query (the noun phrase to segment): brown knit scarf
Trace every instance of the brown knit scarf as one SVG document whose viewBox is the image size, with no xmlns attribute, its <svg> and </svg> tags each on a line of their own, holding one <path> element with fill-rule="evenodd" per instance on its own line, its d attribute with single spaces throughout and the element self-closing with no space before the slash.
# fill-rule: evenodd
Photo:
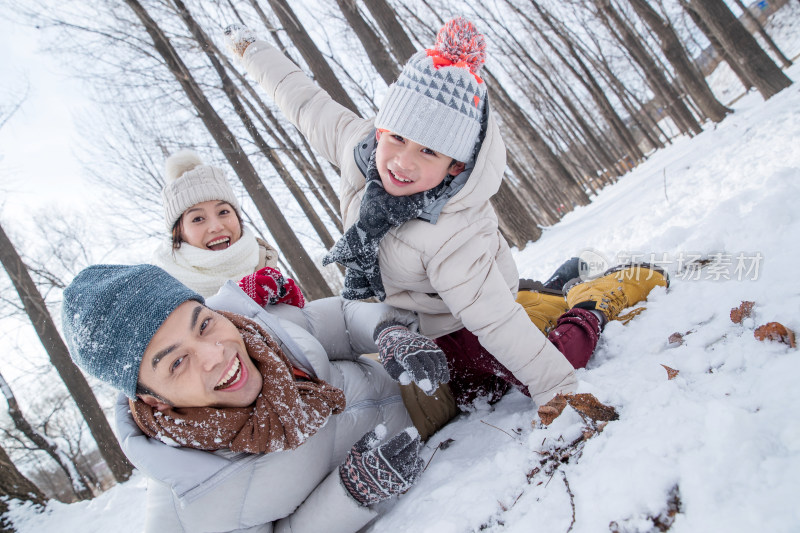
<svg viewBox="0 0 800 533">
<path fill-rule="evenodd" d="M 218 311 L 239 329 L 249 354 L 263 377 L 262 390 L 252 405 L 241 408 L 225 408 L 203 407 L 169 409 L 159 411 L 140 400 L 130 400 L 131 411 L 138 426 L 150 437 L 172 445 L 207 450 L 227 449 L 252 453 L 266 453 L 297 448 L 325 424 L 330 415 L 340 413 L 345 408 L 345 396 L 341 390 L 313 377 L 308 381 L 295 381 L 292 364 L 278 345 L 261 326 L 249 319 L 234 313 Z"/>
</svg>

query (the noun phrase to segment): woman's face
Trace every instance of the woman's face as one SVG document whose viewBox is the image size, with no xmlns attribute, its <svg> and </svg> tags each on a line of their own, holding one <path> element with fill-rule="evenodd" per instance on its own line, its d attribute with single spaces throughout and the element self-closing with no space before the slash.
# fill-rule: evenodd
<svg viewBox="0 0 800 533">
<path fill-rule="evenodd" d="M 227 248 L 239 240 L 242 234 L 242 229 L 237 214 L 231 205 L 226 202 L 217 200 L 212 200 L 196 204 L 184 212 L 181 219 L 181 234 L 182 240 L 192 246 L 206 250 L 219 251 Z"/>
</svg>

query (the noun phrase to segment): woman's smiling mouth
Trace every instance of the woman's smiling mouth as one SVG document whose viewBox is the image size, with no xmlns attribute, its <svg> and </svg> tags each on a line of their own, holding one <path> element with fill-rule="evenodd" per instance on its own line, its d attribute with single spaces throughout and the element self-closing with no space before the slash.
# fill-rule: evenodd
<svg viewBox="0 0 800 533">
<path fill-rule="evenodd" d="M 213 240 L 207 243 L 206 247 L 214 251 L 217 251 L 225 249 L 230 246 L 230 237 L 224 236 L 226 237 L 221 237 Z"/>
</svg>

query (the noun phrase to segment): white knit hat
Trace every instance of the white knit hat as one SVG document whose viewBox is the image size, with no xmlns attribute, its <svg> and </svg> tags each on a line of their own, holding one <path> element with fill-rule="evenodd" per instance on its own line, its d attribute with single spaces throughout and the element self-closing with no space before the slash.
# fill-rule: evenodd
<svg viewBox="0 0 800 533">
<path fill-rule="evenodd" d="M 463 18 L 459 17 L 450 21 L 439 31 L 434 48 L 416 53 L 407 63 L 395 83 L 391 85 L 375 120 L 375 128 L 388 130 L 461 162 L 469 162 L 480 133 L 482 111 L 485 104 L 487 91 L 485 83 L 477 74 L 485 59 L 485 42 L 472 23 Z"/>
<path fill-rule="evenodd" d="M 173 154 L 165 161 L 165 179 L 166 183 L 162 191 L 162 198 L 167 229 L 171 231 L 175 224 L 186 210 L 199 203 L 214 200 L 220 200 L 228 203 L 240 214 L 240 207 L 236 197 L 221 168 L 208 165 L 204 165 L 199 156 L 192 150 L 184 149 Z"/>
</svg>

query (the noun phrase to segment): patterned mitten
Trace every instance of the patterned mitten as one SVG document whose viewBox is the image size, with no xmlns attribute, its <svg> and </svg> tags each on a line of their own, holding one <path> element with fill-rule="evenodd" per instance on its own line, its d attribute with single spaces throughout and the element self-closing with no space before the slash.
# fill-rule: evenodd
<svg viewBox="0 0 800 533">
<path fill-rule="evenodd" d="M 284 303 L 302 308 L 305 304 L 305 300 L 303 294 L 291 278 L 284 278 L 279 270 L 269 267 L 265 267 L 252 274 L 245 276 L 239 281 L 239 285 L 246 294 L 262 307 L 279 303 Z"/>
<path fill-rule="evenodd" d="M 379 443 L 386 435 L 386 427 L 381 424 L 363 436 L 351 449 L 339 469 L 340 479 L 348 492 L 361 506 L 368 506 L 405 491 L 411 486 L 423 468 L 423 462 L 419 457 L 420 437 L 415 428 L 409 427 L 383 444 Z"/>
<path fill-rule="evenodd" d="M 420 334 L 412 332 L 404 325 L 394 321 L 379 323 L 374 332 L 374 339 L 379 348 L 379 355 L 384 367 L 389 375 L 394 379 L 405 385 L 413 381 L 428 395 L 433 394 L 440 384 L 448 382 L 450 378 L 446 356 L 438 346 L 430 339 Z"/>
<path fill-rule="evenodd" d="M 256 35 L 254 31 L 243 25 L 233 24 L 224 29 L 224 33 L 226 37 L 226 42 L 228 48 L 236 58 L 242 58 L 244 52 L 249 45 L 256 41 Z"/>
</svg>

